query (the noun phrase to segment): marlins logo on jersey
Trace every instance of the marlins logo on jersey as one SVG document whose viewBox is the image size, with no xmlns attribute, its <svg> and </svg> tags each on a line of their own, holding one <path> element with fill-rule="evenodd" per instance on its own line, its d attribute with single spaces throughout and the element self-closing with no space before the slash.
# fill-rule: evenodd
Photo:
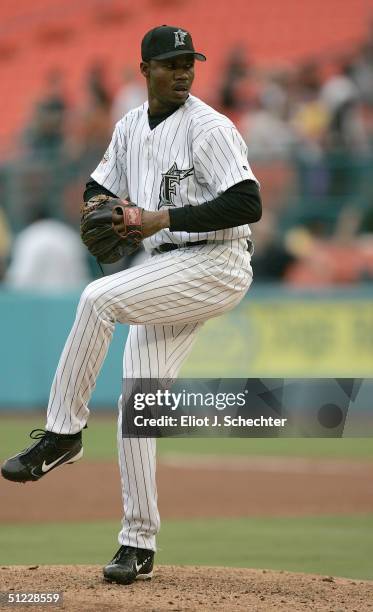
<svg viewBox="0 0 373 612">
<path fill-rule="evenodd" d="M 160 187 L 159 201 L 158 208 L 165 206 L 175 207 L 176 205 L 173 199 L 177 192 L 177 186 L 180 185 L 180 181 L 192 175 L 194 171 L 194 167 L 184 170 L 178 169 L 176 162 L 174 162 L 170 169 L 164 173 L 162 173 L 162 179 Z"/>
</svg>

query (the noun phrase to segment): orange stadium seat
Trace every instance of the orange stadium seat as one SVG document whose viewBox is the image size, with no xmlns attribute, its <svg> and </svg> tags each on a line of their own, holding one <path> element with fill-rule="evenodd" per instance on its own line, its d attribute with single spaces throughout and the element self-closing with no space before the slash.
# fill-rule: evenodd
<svg viewBox="0 0 373 612">
<path fill-rule="evenodd" d="M 121 72 L 124 66 L 136 66 L 139 61 L 139 41 L 146 30 L 162 23 L 181 25 L 191 30 L 197 46 L 207 54 L 209 62 L 199 68 L 194 92 L 213 101 L 212 93 L 219 82 L 219 75 L 228 51 L 237 44 L 245 45 L 254 64 L 264 67 L 293 62 L 312 57 L 322 57 L 325 53 L 338 51 L 355 44 L 365 35 L 373 10 L 373 0 L 356 0 L 344 3 L 339 0 L 314 0 L 310 3 L 287 0 L 275 4 L 272 0 L 232 0 L 228 3 L 224 0 L 214 0 L 181 2 L 177 0 L 137 0 L 136 7 L 118 0 L 35 0 L 31 3 L 26 0 L 2 0 L 0 7 L 0 77 L 7 94 L 0 97 L 0 154 L 4 157 L 9 152 L 28 119 L 36 101 L 42 96 L 46 75 L 51 69 L 59 68 L 65 73 L 68 98 L 75 104 L 83 102 L 85 94 L 84 80 L 88 68 L 97 60 L 105 62 L 109 79 L 114 89 L 119 85 Z"/>
</svg>

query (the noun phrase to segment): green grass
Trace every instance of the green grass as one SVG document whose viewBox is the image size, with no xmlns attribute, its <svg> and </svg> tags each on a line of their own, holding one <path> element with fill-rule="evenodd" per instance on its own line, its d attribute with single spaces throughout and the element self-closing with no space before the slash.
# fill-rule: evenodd
<svg viewBox="0 0 373 612">
<path fill-rule="evenodd" d="M 350 438 L 332 439 L 320 438 L 246 439 L 242 438 L 206 439 L 201 438 L 189 439 L 174 439 L 170 438 L 158 440 L 158 453 L 247 455 L 255 455 L 345 458 L 352 459 L 366 459 L 373 460 L 373 443 L 372 438 Z M 97 460 L 116 458 L 116 419 L 114 414 L 103 417 L 93 412 L 89 422 L 89 428 L 84 432 L 85 448 L 85 458 Z M 38 413 L 33 415 L 26 415 L 22 417 L 0 417 L 0 461 L 29 445 L 30 441 L 28 434 L 33 428 L 44 427 L 44 416 Z"/>
<path fill-rule="evenodd" d="M 216 519 L 185 521 L 164 521 L 158 543 L 157 563 L 164 564 L 221 565 L 235 567 L 263 568 L 323 574 L 373 580 L 372 554 L 373 546 L 373 515 L 362 516 L 287 518 L 258 518 Z M 47 524 L 41 525 L 8 525 L 0 527 L 0 564 L 104 564 L 112 555 L 116 547 L 116 535 L 119 525 L 113 522 L 94 523 Z"/>
<path fill-rule="evenodd" d="M 161 439 L 158 446 L 161 453 L 245 455 L 250 456 L 258 455 L 263 456 L 283 456 L 339 458 L 360 459 L 366 459 L 373 460 L 373 443 L 371 438 L 319 439 L 290 438 L 286 439 L 252 439 L 236 438 L 214 439 L 169 439 Z"/>
</svg>

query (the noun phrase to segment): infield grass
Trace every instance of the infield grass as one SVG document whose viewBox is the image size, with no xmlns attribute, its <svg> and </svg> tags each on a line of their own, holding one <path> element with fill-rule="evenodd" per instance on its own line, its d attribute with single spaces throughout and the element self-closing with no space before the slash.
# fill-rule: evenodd
<svg viewBox="0 0 373 612">
<path fill-rule="evenodd" d="M 331 575 L 373 580 L 372 552 L 373 548 L 373 515 L 358 516 L 335 516 L 291 518 L 248 518 L 181 521 L 164 521 L 158 541 L 157 563 L 164 564 L 220 565 L 234 567 L 262 568 Z M 25 564 L 104 564 L 111 558 L 117 547 L 116 538 L 119 525 L 114 522 L 14 525 L 3 525 L 0 529 L 0 565 Z"/>
<path fill-rule="evenodd" d="M 315 457 L 357 459 L 373 460 L 373 438 L 281 438 L 262 439 L 258 438 L 246 439 L 242 438 L 206 439 L 202 438 L 176 439 L 169 438 L 158 440 L 158 450 L 160 454 L 173 453 L 186 454 L 243 455 Z M 84 431 L 84 449 L 86 458 L 98 460 L 116 459 L 116 418 L 114 414 L 105 416 L 93 412 L 90 419 L 88 429 Z M 28 414 L 23 416 L 0 416 L 0 462 L 7 457 L 12 455 L 31 444 L 29 434 L 32 429 L 45 426 L 45 417 L 39 412 L 32 415 Z"/>
</svg>

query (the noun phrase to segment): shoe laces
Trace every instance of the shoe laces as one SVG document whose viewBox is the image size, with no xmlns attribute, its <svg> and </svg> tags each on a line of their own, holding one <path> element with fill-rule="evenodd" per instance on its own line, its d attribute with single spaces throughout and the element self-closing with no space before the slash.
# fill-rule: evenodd
<svg viewBox="0 0 373 612">
<path fill-rule="evenodd" d="M 38 442 L 36 442 L 35 446 L 38 446 L 39 449 L 43 447 L 47 442 L 47 440 L 50 441 L 53 434 L 50 432 L 46 430 L 40 429 L 35 429 L 30 432 L 30 437 L 34 440 L 38 440 Z"/>
<path fill-rule="evenodd" d="M 31 458 L 34 452 L 40 450 L 41 446 L 44 446 L 48 435 L 51 432 L 41 429 L 34 429 L 29 434 L 30 438 L 37 441 L 32 446 L 27 448 L 23 450 L 21 454 L 25 456 L 25 454 Z"/>
<path fill-rule="evenodd" d="M 29 433 L 30 438 L 35 439 L 35 440 L 44 438 L 49 432 L 43 429 L 34 429 Z"/>
</svg>

